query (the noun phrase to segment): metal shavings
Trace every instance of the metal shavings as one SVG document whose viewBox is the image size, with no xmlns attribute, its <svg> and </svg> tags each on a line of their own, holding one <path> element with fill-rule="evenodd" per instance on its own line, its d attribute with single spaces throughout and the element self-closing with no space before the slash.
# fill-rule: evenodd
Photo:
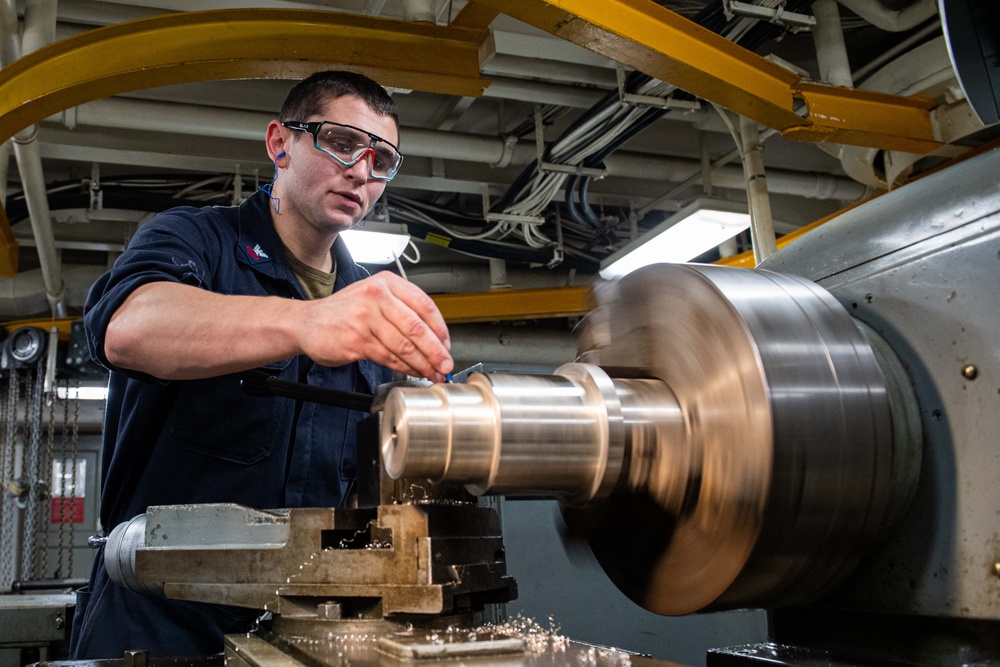
<svg viewBox="0 0 1000 667">
<path fill-rule="evenodd" d="M 550 650 L 554 652 L 565 652 L 571 641 L 566 637 L 559 634 L 561 627 L 556 625 L 552 617 L 549 617 L 549 627 L 545 628 L 532 618 L 528 618 L 519 613 L 517 616 L 500 625 L 492 626 L 482 626 L 481 631 L 489 630 L 497 636 L 516 637 L 524 640 L 530 652 L 536 656 Z"/>
</svg>

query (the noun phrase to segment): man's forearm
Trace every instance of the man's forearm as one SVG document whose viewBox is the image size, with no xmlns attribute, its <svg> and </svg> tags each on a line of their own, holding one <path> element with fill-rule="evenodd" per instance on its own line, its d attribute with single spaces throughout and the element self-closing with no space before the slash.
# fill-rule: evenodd
<svg viewBox="0 0 1000 667">
<path fill-rule="evenodd" d="M 158 282 L 141 286 L 133 292 L 111 318 L 105 337 L 105 354 L 111 363 L 121 368 L 140 371 L 164 380 L 205 378 L 254 368 L 299 354 L 295 332 L 300 321 L 303 302 L 277 297 L 234 296 L 217 294 L 195 287 L 170 282 Z"/>
<path fill-rule="evenodd" d="M 220 295 L 190 286 L 167 282 L 151 283 L 136 289 L 113 315 L 105 335 L 105 353 L 109 362 L 121 368 L 140 371 L 162 379 L 197 379 L 246 370 L 303 353 L 321 365 L 335 367 L 366 359 L 414 376 L 443 381 L 454 365 L 449 353 L 450 340 L 446 324 L 431 299 L 417 287 L 386 271 L 352 284 L 325 298 L 307 301 L 277 297 L 236 296 Z"/>
</svg>

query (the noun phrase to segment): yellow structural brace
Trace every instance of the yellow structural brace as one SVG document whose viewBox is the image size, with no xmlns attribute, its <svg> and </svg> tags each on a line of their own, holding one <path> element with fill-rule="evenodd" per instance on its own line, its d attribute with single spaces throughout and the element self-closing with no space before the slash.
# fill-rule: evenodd
<svg viewBox="0 0 1000 667">
<path fill-rule="evenodd" d="M 38 317 L 40 318 L 30 318 L 10 321 L 0 324 L 0 330 L 5 338 L 10 335 L 15 331 L 24 327 L 37 327 L 49 332 L 54 326 L 57 330 L 58 340 L 62 342 L 69 340 L 73 322 L 79 320 L 79 317 L 46 318 Z"/>
<path fill-rule="evenodd" d="M 493 8 L 487 7 L 476 2 L 469 2 L 459 13 L 452 22 L 453 26 L 469 28 L 482 31 L 486 31 L 491 23 L 500 12 Z"/>
<path fill-rule="evenodd" d="M 490 10 L 467 12 L 470 27 L 445 27 L 312 10 L 242 9 L 238 11 L 206 11 L 182 12 L 94 29 L 44 47 L 0 70 L 0 143 L 31 124 L 76 105 L 130 91 L 193 81 L 254 78 L 299 79 L 324 68 L 344 68 L 366 73 L 387 86 L 477 97 L 489 82 L 480 77 L 480 57 L 488 57 L 492 42 L 486 38 L 482 21 L 489 19 Z M 18 247 L 0 201 L 0 276 L 16 276 Z"/>
<path fill-rule="evenodd" d="M 831 142 L 926 154 L 941 145 L 934 132 L 930 112 L 934 101 L 925 98 L 901 97 L 808 83 L 793 73 L 648 0 L 476 0 L 510 16 L 638 70 L 782 132 L 789 139 Z M 805 104 L 804 116 L 795 111 L 800 102 Z"/>
<path fill-rule="evenodd" d="M 483 29 L 440 26 L 310 10 L 242 9 L 177 13 L 98 28 L 52 44 L 26 56 L 0 71 L 0 142 L 29 125 L 62 110 L 87 102 L 134 90 L 195 81 L 254 78 L 299 79 L 324 68 L 345 68 L 367 73 L 385 86 L 478 97 L 488 82 L 480 77 L 480 43 L 483 39 Z"/>
<path fill-rule="evenodd" d="M 18 263 L 19 245 L 13 234 L 8 218 L 1 202 L 0 203 L 0 278 L 17 276 L 18 270 Z"/>
<path fill-rule="evenodd" d="M 497 290 L 493 292 L 431 295 L 447 323 L 460 323 L 540 319 L 583 315 L 593 308 L 590 286 L 585 286 L 558 288 L 518 290 Z"/>
</svg>

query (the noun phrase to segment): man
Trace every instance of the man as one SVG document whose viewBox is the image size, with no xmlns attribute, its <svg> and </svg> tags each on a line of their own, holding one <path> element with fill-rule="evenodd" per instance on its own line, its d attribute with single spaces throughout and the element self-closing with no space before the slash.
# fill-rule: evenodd
<svg viewBox="0 0 1000 667">
<path fill-rule="evenodd" d="M 353 262 L 339 235 L 367 216 L 399 167 L 397 111 L 394 102 L 374 80 L 348 72 L 319 72 L 296 85 L 266 132 L 266 146 L 277 172 L 271 187 L 235 207 L 170 209 L 142 226 L 114 267 L 93 286 L 84 312 L 92 355 L 111 371 L 106 422 L 101 519 L 106 531 L 157 504 L 233 502 L 260 508 L 343 505 L 355 482 L 355 426 L 362 413 L 288 399 L 247 397 L 239 387 L 241 371 L 263 367 L 281 378 L 336 389 L 369 392 L 391 378 L 391 369 L 440 381 L 452 368 L 447 327 L 430 298 L 413 285 L 385 271 L 371 277 Z M 223 633 L 246 632 L 258 612 L 136 595 L 109 581 L 100 553 L 88 589 L 79 594 L 71 648 L 73 658 L 115 658 L 127 649 L 146 649 L 153 655 L 204 655 L 221 651 Z"/>
</svg>

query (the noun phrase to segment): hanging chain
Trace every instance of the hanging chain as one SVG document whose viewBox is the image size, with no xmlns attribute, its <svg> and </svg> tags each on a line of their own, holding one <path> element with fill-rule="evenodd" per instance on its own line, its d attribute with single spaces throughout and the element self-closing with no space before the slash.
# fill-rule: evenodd
<svg viewBox="0 0 1000 667">
<path fill-rule="evenodd" d="M 36 367 L 27 371 L 26 376 L 23 421 L 24 444 L 22 486 L 23 492 L 21 503 L 23 510 L 23 518 L 21 541 L 21 579 L 30 580 L 37 576 L 34 566 L 37 556 L 37 544 L 40 508 L 39 467 L 41 455 L 40 448 L 40 420 L 44 366 L 44 361 L 40 360 Z"/>
<path fill-rule="evenodd" d="M 33 516 L 33 527 L 31 533 L 32 578 L 44 578 L 44 570 L 40 568 L 40 557 L 39 540 L 47 531 L 46 501 L 48 496 L 48 469 L 45 458 L 45 450 L 42 445 L 43 423 L 42 417 L 45 398 L 44 390 L 46 369 L 46 359 L 43 355 L 38 362 L 36 369 L 35 392 L 31 425 L 31 455 L 33 462 L 31 488 L 31 504 Z"/>
<path fill-rule="evenodd" d="M 56 386 L 54 383 L 47 398 L 48 416 L 46 427 L 46 449 L 41 468 L 47 476 L 47 490 L 46 499 L 51 507 L 53 494 L 56 490 L 53 484 L 53 449 L 55 426 L 55 406 L 57 395 Z M 39 569 L 41 578 L 49 578 L 48 565 L 49 552 L 52 546 L 51 513 L 50 509 L 46 528 L 43 532 L 44 537 L 40 555 Z"/>
<path fill-rule="evenodd" d="M 14 436 L 12 400 L 16 393 L 17 373 L 12 369 L 2 403 L 2 439 L 0 439 L 0 496 L 0 587 L 7 589 L 15 577 L 14 537 L 16 520 L 15 499 L 11 492 L 13 484 L 14 450 Z"/>
<path fill-rule="evenodd" d="M 6 416 L 7 435 L 6 439 L 9 449 L 9 463 L 5 476 L 4 501 L 7 508 L 7 520 L 3 526 L 5 569 L 6 576 L 1 583 L 7 588 L 19 576 L 17 548 L 17 528 L 19 513 L 20 480 L 15 478 L 17 471 L 17 444 L 21 442 L 17 419 L 18 408 L 20 396 L 20 379 L 16 370 L 11 369 Z"/>
<path fill-rule="evenodd" d="M 67 541 L 68 526 L 67 522 L 65 497 L 67 492 L 65 465 L 69 431 L 69 380 L 60 383 L 63 388 L 63 406 L 60 457 L 60 478 L 58 482 L 58 487 L 60 495 L 58 508 L 59 536 L 57 554 L 57 564 L 56 577 L 68 577 L 64 568 L 64 559 L 68 550 Z"/>
<path fill-rule="evenodd" d="M 76 379 L 74 383 L 73 415 L 72 430 L 72 463 L 71 480 L 72 496 L 71 505 L 75 514 L 77 491 L 77 471 L 79 451 L 79 423 L 80 401 L 80 380 Z M 72 513 L 69 533 L 70 537 L 68 556 L 68 570 L 67 577 L 73 577 L 74 538 L 75 534 L 75 523 L 72 523 L 73 515 Z"/>
</svg>

